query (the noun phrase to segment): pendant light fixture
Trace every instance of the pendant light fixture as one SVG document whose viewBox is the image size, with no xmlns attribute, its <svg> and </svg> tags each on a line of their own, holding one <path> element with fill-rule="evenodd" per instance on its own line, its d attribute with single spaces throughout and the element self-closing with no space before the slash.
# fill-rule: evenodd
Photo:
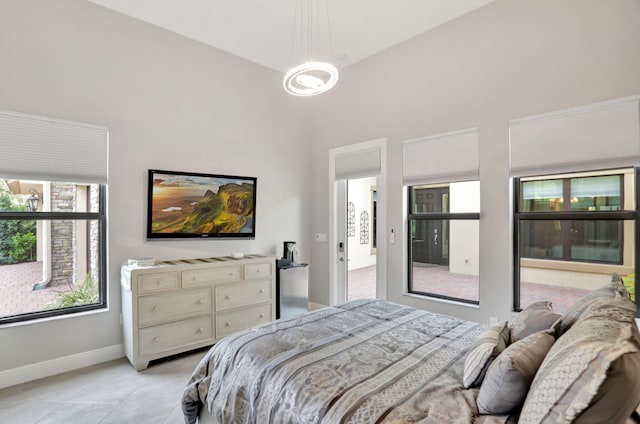
<svg viewBox="0 0 640 424">
<path fill-rule="evenodd" d="M 286 91 L 295 96 L 313 96 L 327 91 L 333 87 L 338 80 L 338 70 L 333 64 L 319 60 L 323 52 L 329 56 L 331 55 L 331 41 L 329 23 L 328 0 L 302 0 L 296 0 L 294 27 L 292 46 L 292 57 L 297 58 L 302 58 L 302 64 L 296 66 L 287 71 L 283 80 L 283 85 Z M 325 45 L 320 42 L 323 34 L 322 21 L 326 22 L 326 38 Z M 320 4 L 323 1 L 326 4 L 323 11 Z"/>
</svg>

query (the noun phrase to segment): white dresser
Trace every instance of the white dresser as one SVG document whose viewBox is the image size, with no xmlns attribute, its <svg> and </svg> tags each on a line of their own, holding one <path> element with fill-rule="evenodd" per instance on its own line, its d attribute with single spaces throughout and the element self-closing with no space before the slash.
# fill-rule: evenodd
<svg viewBox="0 0 640 424">
<path fill-rule="evenodd" d="M 136 370 L 146 369 L 150 361 L 208 345 L 229 334 L 275 320 L 276 316 L 275 291 L 275 258 L 250 254 L 243 258 L 219 257 L 159 262 L 153 267 L 139 267 L 123 266 L 121 272 L 122 316 L 125 354 Z"/>
</svg>

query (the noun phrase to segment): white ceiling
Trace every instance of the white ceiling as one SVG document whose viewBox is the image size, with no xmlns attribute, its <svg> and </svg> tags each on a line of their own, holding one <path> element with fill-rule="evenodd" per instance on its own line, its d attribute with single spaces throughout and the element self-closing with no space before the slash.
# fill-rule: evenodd
<svg viewBox="0 0 640 424">
<path fill-rule="evenodd" d="M 291 48 L 294 40 L 301 40 L 299 19 L 296 25 L 296 0 L 88 0 L 94 3 L 183 35 L 273 69 L 283 72 L 303 59 L 298 49 Z M 343 68 L 493 1 L 489 0 L 330 0 L 328 4 L 331 46 L 322 48 L 321 57 L 315 59 L 333 62 L 339 68 Z M 321 42 L 329 38 L 320 34 Z M 328 6 L 322 2 L 321 7 Z"/>
</svg>

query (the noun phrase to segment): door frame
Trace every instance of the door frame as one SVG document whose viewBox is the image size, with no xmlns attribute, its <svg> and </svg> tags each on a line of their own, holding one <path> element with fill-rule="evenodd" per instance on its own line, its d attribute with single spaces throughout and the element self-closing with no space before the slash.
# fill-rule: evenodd
<svg viewBox="0 0 640 424">
<path fill-rule="evenodd" d="M 346 195 L 344 187 L 346 179 L 336 178 L 336 158 L 342 155 L 364 153 L 380 151 L 380 171 L 377 175 L 369 173 L 364 174 L 355 172 L 347 178 L 354 178 L 376 176 L 377 198 L 376 283 L 376 298 L 385 300 L 387 296 L 387 195 L 386 183 L 387 179 L 387 142 L 386 138 L 373 140 L 335 148 L 329 150 L 329 235 L 328 239 L 329 247 L 329 302 L 331 306 L 346 302 L 346 277 L 347 267 L 346 256 L 342 267 L 338 263 L 338 246 L 339 238 L 338 225 L 340 221 L 340 216 L 344 215 L 344 211 L 340 212 L 338 208 L 340 204 L 339 195 Z"/>
</svg>

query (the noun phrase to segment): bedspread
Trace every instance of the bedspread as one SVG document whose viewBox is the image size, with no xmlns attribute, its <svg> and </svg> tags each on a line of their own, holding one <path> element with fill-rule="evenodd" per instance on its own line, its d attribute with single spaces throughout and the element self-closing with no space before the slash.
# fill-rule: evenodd
<svg viewBox="0 0 640 424">
<path fill-rule="evenodd" d="M 183 409 L 186 423 L 195 423 L 200 408 L 205 405 L 217 422 L 225 423 L 472 423 L 477 419 L 476 389 L 463 389 L 461 376 L 466 352 L 485 325 L 379 300 L 358 300 L 340 306 L 321 309 L 302 316 L 274 323 L 226 337 L 213 346 L 197 366 L 183 394 Z"/>
</svg>

